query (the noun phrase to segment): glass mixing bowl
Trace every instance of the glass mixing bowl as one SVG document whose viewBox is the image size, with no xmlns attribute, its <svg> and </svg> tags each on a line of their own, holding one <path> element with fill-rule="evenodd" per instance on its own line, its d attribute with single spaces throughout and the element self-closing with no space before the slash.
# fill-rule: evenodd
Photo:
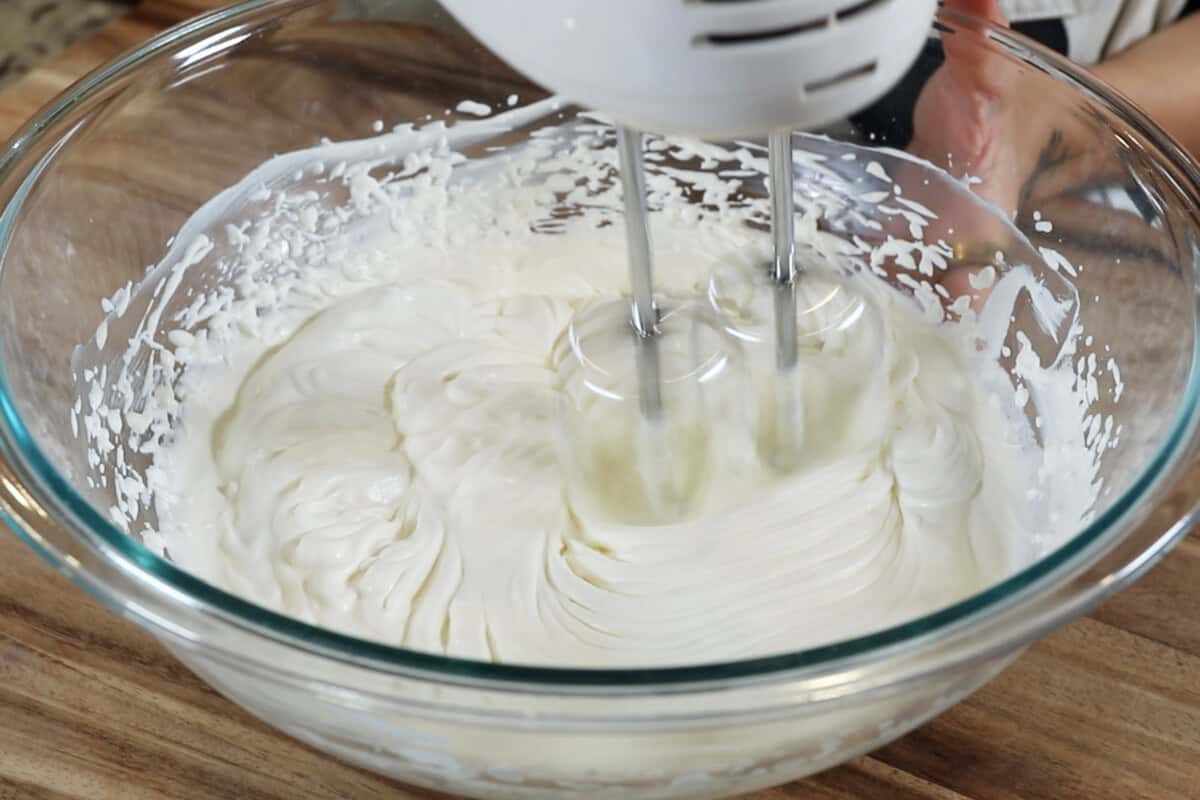
<svg viewBox="0 0 1200 800">
<path fill-rule="evenodd" d="M 0 442 L 0 501 L 9 527 L 72 580 L 152 633 L 205 680 L 259 717 L 322 750 L 412 783 L 477 797 L 716 797 L 776 784 L 828 767 L 893 739 L 965 697 L 1003 669 L 1029 642 L 1082 613 L 1141 574 L 1190 528 L 1198 512 L 1182 481 L 1195 444 L 1200 393 L 1196 316 L 1200 175 L 1185 154 L 1135 108 L 1065 60 L 1006 31 L 944 13 L 931 33 L 924 63 L 936 62 L 944 37 L 971 34 L 1021 80 L 1023 108 L 1055 121 L 1056 146 L 1040 150 L 1018 201 L 1017 232 L 997 239 L 994 214 L 956 181 L 878 150 L 876 156 L 896 174 L 909 170 L 913 197 L 954 219 L 957 243 L 979 266 L 995 248 L 1030 264 L 1045 289 L 1067 300 L 1092 339 L 1076 353 L 1062 353 L 1063 331 L 1026 327 L 1040 358 L 1116 359 L 1124 379 L 1099 381 L 1092 411 L 1115 430 L 1098 467 L 1105 486 L 1086 528 L 1063 532 L 1045 556 L 985 591 L 907 624 L 808 650 L 728 663 L 636 670 L 562 669 L 483 663 L 405 650 L 324 630 L 248 603 L 189 575 L 110 523 L 111 489 L 89 484 L 85 450 L 69 425 L 78 390 L 72 369 L 100 353 L 75 347 L 95 340 L 105 299 L 161 261 L 172 237 L 201 205 L 273 156 L 330 140 L 372 136 L 373 123 L 464 118 L 453 110 L 464 97 L 502 108 L 511 93 L 528 103 L 546 95 L 483 49 L 432 1 L 252 0 L 174 28 L 81 81 L 25 125 L 0 157 Z M 848 148 L 907 143 L 909 122 L 903 113 L 863 115 L 805 146 L 830 158 L 803 180 L 859 180 L 863 164 L 832 157 Z M 1016 325 L 1034 300 L 1026 293 L 1013 305 Z M 1043 245 L 1060 251 L 1073 266 L 1039 250 Z"/>
</svg>

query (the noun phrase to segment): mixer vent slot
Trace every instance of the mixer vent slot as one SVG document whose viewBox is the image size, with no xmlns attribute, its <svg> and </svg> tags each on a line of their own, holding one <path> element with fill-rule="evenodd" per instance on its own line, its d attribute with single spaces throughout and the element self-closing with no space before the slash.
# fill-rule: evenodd
<svg viewBox="0 0 1200 800">
<path fill-rule="evenodd" d="M 863 13 L 868 11 L 874 7 L 887 3 L 890 0 L 862 0 L 864 1 L 838 11 L 835 15 L 835 19 L 840 22 L 848 20 Z"/>
<path fill-rule="evenodd" d="M 805 94 L 814 94 L 841 84 L 859 79 L 873 74 L 877 68 L 877 62 L 872 62 L 847 70 L 832 76 L 805 84 L 804 89 Z"/>
<path fill-rule="evenodd" d="M 733 32 L 712 32 L 696 36 L 693 44 L 723 46 L 762 43 L 796 36 L 828 28 L 857 16 L 892 0 L 864 0 L 831 14 L 776 28 L 755 31 Z M 749 5 L 754 3 L 777 2 L 777 0 L 684 0 L 690 4 L 707 5 L 720 5 L 742 3 Z"/>
</svg>

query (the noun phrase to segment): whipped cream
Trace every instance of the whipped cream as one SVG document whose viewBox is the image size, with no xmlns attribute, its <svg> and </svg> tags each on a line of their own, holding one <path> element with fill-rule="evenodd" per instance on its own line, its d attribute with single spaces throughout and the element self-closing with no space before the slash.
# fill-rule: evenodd
<svg viewBox="0 0 1200 800">
<path fill-rule="evenodd" d="M 813 265 L 801 283 L 816 307 L 823 287 L 836 285 L 864 309 L 858 324 L 832 334 L 818 319 L 799 373 L 801 459 L 788 471 L 771 468 L 773 352 L 760 332 L 771 303 L 751 279 L 769 259 L 763 201 L 740 191 L 748 176 L 764 174 L 762 152 L 657 139 L 649 155 L 656 279 L 666 304 L 704 304 L 715 282 L 736 276 L 720 312 L 732 357 L 703 387 L 707 443 L 695 506 L 671 524 L 639 524 L 636 469 L 620 459 L 582 478 L 563 410 L 586 407 L 564 381 L 563 344 L 573 318 L 624 295 L 625 244 L 607 127 L 591 119 L 544 128 L 527 145 L 468 159 L 460 152 L 538 116 L 520 109 L 454 128 L 404 129 L 361 143 L 330 145 L 276 159 L 201 210 L 145 285 L 118 292 L 84 378 L 90 388 L 76 409 L 100 484 L 114 487 L 113 519 L 189 571 L 250 600 L 318 625 L 387 643 L 483 660 L 566 666 L 690 665 L 795 650 L 866 633 L 931 612 L 992 584 L 1041 555 L 1086 520 L 1099 490 L 1096 463 L 1120 431 L 1095 432 L 1073 345 L 1081 332 L 1066 306 L 1021 266 L 987 278 L 992 294 L 982 315 L 935 290 L 949 253 L 945 243 L 888 238 L 871 245 L 855 232 L 890 214 L 919 235 L 933 215 L 917 202 L 897 203 L 882 165 L 867 170 L 883 197 L 863 203 L 863 187 L 805 198 L 799 242 Z M 1008 371 L 1000 366 L 1011 308 L 1022 287 L 1041 297 L 1047 330 L 1066 330 L 1056 357 L 1041 360 L 1026 336 Z M 811 186 L 838 186 L 838 174 L 801 153 Z M 905 294 L 881 279 L 883 262 L 905 271 Z"/>
</svg>

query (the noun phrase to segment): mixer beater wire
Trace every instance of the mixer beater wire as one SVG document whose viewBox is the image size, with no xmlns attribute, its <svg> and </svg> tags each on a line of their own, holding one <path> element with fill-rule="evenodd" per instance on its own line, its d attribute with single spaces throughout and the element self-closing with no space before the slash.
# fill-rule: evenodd
<svg viewBox="0 0 1200 800">
<path fill-rule="evenodd" d="M 771 460 L 780 468 L 789 468 L 796 463 L 803 431 L 798 380 L 797 279 L 794 216 L 794 185 L 791 131 L 770 134 L 768 144 L 773 258 L 770 270 L 773 296 L 776 367 L 773 392 L 774 424 Z M 617 126 L 617 145 L 625 211 L 628 263 L 632 296 L 630 323 L 635 334 L 635 360 L 639 408 L 648 434 L 657 441 L 649 448 L 657 452 L 655 462 L 669 459 L 663 426 L 664 404 L 658 336 L 660 320 L 659 309 L 655 303 L 643 156 L 643 133 L 627 126 Z M 661 473 L 670 467 L 642 464 L 653 472 Z"/>
</svg>

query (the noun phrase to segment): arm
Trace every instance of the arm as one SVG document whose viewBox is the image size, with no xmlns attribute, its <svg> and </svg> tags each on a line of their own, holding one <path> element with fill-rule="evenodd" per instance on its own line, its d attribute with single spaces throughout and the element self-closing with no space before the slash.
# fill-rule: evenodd
<svg viewBox="0 0 1200 800">
<path fill-rule="evenodd" d="M 1200 13 L 1181 20 L 1092 68 L 1095 74 L 1128 97 L 1184 146 L 1193 157 L 1200 158 Z"/>
</svg>

